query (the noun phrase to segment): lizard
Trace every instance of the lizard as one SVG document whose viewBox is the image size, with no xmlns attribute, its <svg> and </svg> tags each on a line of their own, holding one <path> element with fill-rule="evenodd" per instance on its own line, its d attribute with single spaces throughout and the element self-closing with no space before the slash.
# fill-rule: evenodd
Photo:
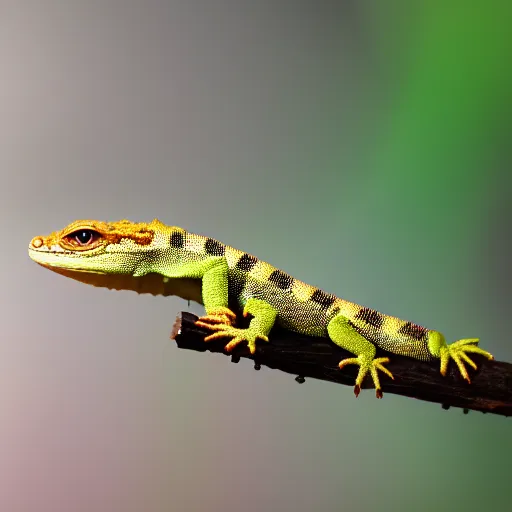
<svg viewBox="0 0 512 512">
<path fill-rule="evenodd" d="M 393 379 L 393 375 L 385 365 L 390 361 L 389 357 L 376 357 L 376 349 L 428 362 L 439 361 L 441 374 L 445 377 L 451 358 L 455 362 L 463 378 L 470 383 L 470 379 L 465 363 L 476 370 L 477 366 L 468 354 L 480 354 L 492 361 L 493 356 L 478 346 L 479 338 L 461 339 L 449 344 L 441 333 L 340 298 L 301 281 L 250 254 L 224 244 L 212 238 L 189 232 L 182 228 L 165 224 L 156 219 L 146 224 L 127 221 L 107 222 L 95 220 L 76 220 L 63 229 L 44 236 L 34 236 L 29 245 L 29 257 L 37 263 L 57 273 L 90 285 L 166 296 L 173 295 L 202 304 L 206 313 L 195 322 L 210 332 L 204 342 L 226 338 L 225 350 L 230 352 L 239 344 L 246 343 L 251 354 L 255 354 L 257 342 L 269 342 L 269 333 L 274 325 L 305 335 L 325 337 L 354 355 L 339 362 L 340 370 L 349 365 L 359 365 L 355 381 L 354 392 L 358 397 L 364 379 L 370 374 L 377 398 L 383 397 L 379 371 Z M 248 327 L 237 327 L 237 314 L 249 318 Z"/>
</svg>

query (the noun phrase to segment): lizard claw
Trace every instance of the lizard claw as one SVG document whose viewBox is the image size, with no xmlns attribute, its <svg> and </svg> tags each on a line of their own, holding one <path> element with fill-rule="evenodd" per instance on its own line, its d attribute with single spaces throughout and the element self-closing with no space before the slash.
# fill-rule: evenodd
<svg viewBox="0 0 512 512">
<path fill-rule="evenodd" d="M 259 339 L 268 342 L 268 337 L 264 335 L 260 334 L 250 327 L 246 329 L 242 329 L 230 326 L 222 325 L 217 325 L 212 327 L 216 332 L 206 337 L 203 341 L 207 342 L 227 337 L 232 337 L 231 341 L 225 346 L 225 351 L 230 352 L 238 345 L 246 340 L 250 353 L 253 354 L 256 352 L 256 340 Z"/>
<path fill-rule="evenodd" d="M 212 309 L 205 315 L 199 318 L 195 323 L 198 327 L 202 327 L 208 329 L 213 329 L 219 326 L 223 326 L 227 325 L 229 326 L 234 325 L 236 318 L 236 314 L 228 308 L 224 307 L 219 307 Z"/>
<path fill-rule="evenodd" d="M 440 373 L 445 376 L 448 368 L 449 360 L 453 359 L 457 365 L 462 376 L 470 384 L 470 378 L 464 363 L 465 362 L 476 370 L 477 366 L 467 353 L 476 353 L 484 356 L 491 361 L 495 358 L 490 353 L 482 349 L 477 346 L 479 339 L 475 338 L 463 339 L 455 342 L 449 345 L 442 346 L 440 355 L 441 363 Z"/>
<path fill-rule="evenodd" d="M 348 365 L 353 364 L 359 365 L 360 368 L 355 382 L 354 393 L 357 398 L 359 394 L 363 380 L 369 371 L 371 375 L 374 383 L 376 393 L 376 397 L 380 399 L 383 395 L 378 374 L 378 370 L 382 371 L 392 379 L 394 379 L 393 375 L 387 368 L 382 365 L 385 363 L 389 363 L 389 358 L 385 357 L 379 358 L 374 358 L 370 359 L 367 355 L 362 354 L 355 358 L 349 358 L 342 360 L 339 364 L 340 369 Z"/>
</svg>

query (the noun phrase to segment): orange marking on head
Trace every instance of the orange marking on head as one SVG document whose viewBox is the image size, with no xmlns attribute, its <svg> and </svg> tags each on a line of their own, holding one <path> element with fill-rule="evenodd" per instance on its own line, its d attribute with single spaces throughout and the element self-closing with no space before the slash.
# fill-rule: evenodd
<svg viewBox="0 0 512 512">
<path fill-rule="evenodd" d="M 150 245 L 154 238 L 156 223 L 160 224 L 156 219 L 151 223 L 134 223 L 127 220 L 122 220 L 115 222 L 106 222 L 94 220 L 76 220 L 60 231 L 54 232 L 46 237 L 37 237 L 33 239 L 32 243 L 34 247 L 39 248 L 43 243 L 48 247 L 58 244 L 68 249 L 77 250 L 83 250 L 92 248 L 104 244 L 118 243 L 123 239 L 129 239 L 140 245 Z M 83 247 L 81 247 L 74 242 L 73 234 L 82 230 L 89 230 L 98 234 L 93 243 Z"/>
</svg>

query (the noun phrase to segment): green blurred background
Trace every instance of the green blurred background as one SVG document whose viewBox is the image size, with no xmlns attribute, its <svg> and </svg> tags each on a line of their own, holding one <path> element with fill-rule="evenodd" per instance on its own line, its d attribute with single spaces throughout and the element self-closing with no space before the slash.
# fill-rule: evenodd
<svg viewBox="0 0 512 512">
<path fill-rule="evenodd" d="M 168 338 L 176 313 L 184 308 L 199 313 L 202 308 L 177 300 L 90 288 L 45 271 L 30 261 L 25 251 L 32 236 L 59 229 L 76 218 L 159 220 L 210 236 L 252 253 L 306 281 L 348 299 L 444 332 L 450 340 L 474 336 L 500 360 L 512 361 L 510 333 L 511 162 L 511 9 L 509 2 L 289 1 L 63 2 L 44 0 L 36 2 L 2 2 L 0 16 L 0 141 L 2 250 L 1 254 L 3 335 L 0 345 L 0 511 L 203 511 L 460 510 L 505 509 L 510 502 L 511 420 L 453 410 L 388 394 L 379 402 L 369 390 L 355 400 L 349 388 L 311 380 L 299 387 L 291 376 L 266 369 L 255 372 L 247 360 L 233 366 L 226 357 L 178 350 Z"/>
</svg>

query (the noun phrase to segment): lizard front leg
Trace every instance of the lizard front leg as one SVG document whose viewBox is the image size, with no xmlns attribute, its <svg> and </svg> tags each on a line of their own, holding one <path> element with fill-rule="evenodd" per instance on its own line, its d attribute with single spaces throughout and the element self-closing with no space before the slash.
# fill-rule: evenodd
<svg viewBox="0 0 512 512">
<path fill-rule="evenodd" d="M 253 298 L 248 298 L 243 311 L 244 316 L 253 315 L 249 327 L 245 329 L 233 327 L 237 315 L 228 308 L 228 266 L 226 258 L 216 258 L 206 262 L 200 271 L 202 275 L 202 294 L 206 315 L 196 320 L 196 325 L 206 328 L 215 332 L 205 338 L 206 342 L 221 338 L 232 338 L 225 347 L 228 352 L 240 343 L 247 341 L 250 352 L 254 355 L 256 348 L 256 340 L 261 339 L 268 342 L 268 335 L 275 322 L 278 311 L 265 301 Z"/>
<path fill-rule="evenodd" d="M 254 354 L 256 350 L 256 341 L 259 339 L 268 342 L 268 335 L 274 324 L 277 316 L 277 310 L 268 303 L 262 300 L 254 298 L 249 298 L 246 303 L 243 312 L 244 316 L 252 315 L 253 317 L 250 322 L 249 327 L 243 329 L 224 324 L 219 324 L 210 326 L 214 333 L 205 338 L 205 342 L 227 337 L 232 339 L 224 348 L 229 352 L 240 343 L 247 341 L 248 346 L 251 354 Z"/>
<path fill-rule="evenodd" d="M 393 374 L 382 365 L 389 362 L 389 358 L 385 357 L 381 358 L 375 358 L 376 352 L 375 346 L 354 329 L 347 318 L 341 315 L 336 315 L 329 323 L 327 327 L 329 338 L 339 346 L 355 354 L 358 357 L 344 359 L 339 364 L 340 370 L 347 365 L 354 364 L 359 365 L 359 371 L 355 383 L 354 394 L 358 396 L 365 376 L 370 373 L 374 383 L 377 398 L 382 398 L 382 392 L 378 372 L 380 370 L 393 379 Z"/>
<path fill-rule="evenodd" d="M 219 325 L 234 325 L 236 318 L 236 314 L 228 308 L 228 266 L 226 258 L 215 258 L 202 276 L 202 293 L 203 303 L 207 314 L 203 316 L 196 321 L 196 325 L 209 329 Z"/>
</svg>

